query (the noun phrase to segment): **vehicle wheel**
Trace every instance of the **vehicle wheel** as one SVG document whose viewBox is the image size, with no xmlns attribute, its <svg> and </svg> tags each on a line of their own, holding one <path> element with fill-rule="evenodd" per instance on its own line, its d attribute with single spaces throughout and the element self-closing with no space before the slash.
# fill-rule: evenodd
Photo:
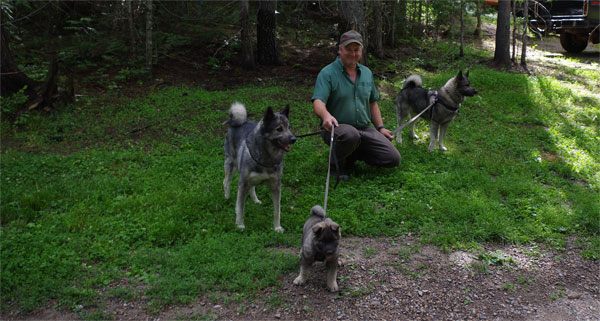
<svg viewBox="0 0 600 321">
<path fill-rule="evenodd" d="M 583 51 L 587 47 L 588 41 L 587 36 L 585 35 L 566 32 L 562 32 L 560 35 L 560 41 L 562 48 L 571 53 L 579 53 Z"/>
</svg>

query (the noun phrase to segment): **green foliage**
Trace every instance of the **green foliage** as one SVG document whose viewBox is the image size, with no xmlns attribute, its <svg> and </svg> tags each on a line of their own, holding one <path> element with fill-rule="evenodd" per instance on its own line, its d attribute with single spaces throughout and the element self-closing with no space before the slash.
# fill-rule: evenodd
<svg viewBox="0 0 600 321">
<path fill-rule="evenodd" d="M 188 35 L 176 34 L 161 31 L 157 31 L 156 36 L 158 42 L 162 44 L 160 50 L 165 53 L 169 53 L 170 52 L 177 47 L 184 46 L 188 46 L 192 44 L 192 37 Z"/>
<path fill-rule="evenodd" d="M 26 103 L 28 99 L 27 95 L 24 93 L 28 86 L 25 86 L 17 92 L 7 97 L 0 96 L 0 111 L 3 118 L 10 117 L 8 118 L 14 117 L 16 113 L 24 108 Z"/>
<path fill-rule="evenodd" d="M 115 78 L 123 82 L 139 80 L 146 79 L 150 77 L 151 75 L 148 70 L 148 69 L 143 67 L 141 68 L 125 68 L 120 70 L 118 74 Z"/>
<path fill-rule="evenodd" d="M 488 266 L 493 265 L 505 266 L 513 264 L 517 264 L 512 257 L 508 256 L 500 250 L 494 252 L 487 252 L 481 253 L 478 257 L 484 265 Z"/>
</svg>

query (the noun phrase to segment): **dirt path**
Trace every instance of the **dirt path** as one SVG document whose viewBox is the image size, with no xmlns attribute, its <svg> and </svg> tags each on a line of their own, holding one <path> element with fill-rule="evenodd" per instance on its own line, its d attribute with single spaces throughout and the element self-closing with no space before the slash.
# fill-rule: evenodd
<svg viewBox="0 0 600 321">
<path fill-rule="evenodd" d="M 343 264 L 338 275 L 340 294 L 333 294 L 326 291 L 324 265 L 316 265 L 307 284 L 300 286 L 293 285 L 294 273 L 283 276 L 281 288 L 267 290 L 263 297 L 241 303 L 213 304 L 207 298 L 187 307 L 176 307 L 154 318 L 155 320 L 212 318 L 223 320 L 455 320 L 598 320 L 600 316 L 599 290 L 600 272 L 598 263 L 583 260 L 572 241 L 565 251 L 558 252 L 534 246 L 488 246 L 484 251 L 493 263 L 487 265 L 473 254 L 462 252 L 445 253 L 434 247 L 420 245 L 416 238 L 408 236 L 396 238 L 344 238 L 341 251 Z M 123 317 L 131 316 L 125 311 Z"/>
<path fill-rule="evenodd" d="M 573 86 L 574 80 L 584 85 L 575 86 L 576 89 L 581 91 L 586 94 L 600 95 L 598 91 L 593 93 L 589 91 L 588 87 L 593 87 L 600 89 L 600 84 L 590 84 L 587 79 L 572 74 L 566 75 L 562 73 L 565 68 L 571 69 L 597 71 L 600 70 L 600 44 L 596 45 L 589 43 L 587 47 L 583 52 L 575 54 L 566 52 L 561 46 L 558 36 L 549 36 L 542 39 L 529 39 L 526 53 L 528 69 L 534 74 L 539 75 L 550 75 L 555 77 L 560 80 L 565 80 L 566 86 Z M 495 31 L 495 26 L 487 24 L 482 27 L 483 35 L 482 40 L 475 44 L 478 48 L 487 50 L 493 52 L 495 47 L 494 39 Z M 522 42 L 517 40 L 516 60 L 520 61 Z M 569 77 L 578 79 L 571 79 L 569 82 Z"/>
<path fill-rule="evenodd" d="M 420 244 L 416 236 L 373 238 L 344 238 L 341 245 L 341 266 L 338 273 L 339 293 L 331 293 L 326 290 L 324 264 L 315 264 L 308 282 L 300 287 L 292 284 L 297 272 L 281 276 L 281 287 L 267 289 L 255 298 L 240 301 L 228 294 L 212 293 L 187 306 L 174 306 L 157 315 L 149 314 L 143 297 L 133 301 L 111 300 L 102 309 L 118 320 L 483 320 L 600 320 L 600 268 L 599 263 L 583 260 L 574 240 L 570 240 L 562 252 L 539 246 L 506 246 L 488 245 L 474 252 L 486 254 L 477 256 L 466 252 L 443 252 L 437 248 Z M 60 313 L 49 307 L 25 317 L 26 320 L 77 320 L 77 315 Z M 297 249 L 278 249 L 297 254 Z"/>
</svg>

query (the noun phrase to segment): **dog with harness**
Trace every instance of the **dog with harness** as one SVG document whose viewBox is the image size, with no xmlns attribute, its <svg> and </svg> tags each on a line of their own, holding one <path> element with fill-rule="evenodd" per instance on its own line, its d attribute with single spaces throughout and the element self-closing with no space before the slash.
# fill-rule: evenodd
<svg viewBox="0 0 600 321">
<path fill-rule="evenodd" d="M 409 114 L 413 116 L 418 114 L 420 118 L 424 119 L 430 122 L 430 138 L 429 151 L 433 151 L 438 145 L 440 150 L 445 151 L 448 149 L 444 146 L 444 140 L 449 124 L 456 116 L 461 105 L 465 98 L 476 95 L 478 91 L 472 87 L 468 78 L 469 72 L 463 75 L 462 70 L 455 76 L 448 80 L 444 86 L 437 90 L 430 90 L 422 88 L 422 81 L 420 76 L 416 75 L 412 75 L 407 78 L 401 91 L 395 99 L 396 107 L 397 120 L 399 128 L 391 133 L 397 133 L 396 138 L 397 143 L 402 144 L 402 135 L 401 131 L 406 125 L 410 126 L 412 138 L 419 139 L 414 130 L 414 119 L 404 124 L 408 119 Z"/>
</svg>

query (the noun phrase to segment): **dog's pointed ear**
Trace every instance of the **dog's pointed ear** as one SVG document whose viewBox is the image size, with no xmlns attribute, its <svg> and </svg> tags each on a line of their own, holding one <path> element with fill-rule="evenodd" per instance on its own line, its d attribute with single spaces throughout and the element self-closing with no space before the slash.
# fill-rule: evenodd
<svg viewBox="0 0 600 321">
<path fill-rule="evenodd" d="M 290 106 L 288 103 L 280 113 L 284 115 L 289 119 L 289 112 Z"/>
<path fill-rule="evenodd" d="M 463 77 L 462 73 L 462 69 L 460 69 L 458 74 L 457 77 L 458 79 L 462 79 Z"/>
<path fill-rule="evenodd" d="M 330 225 L 331 230 L 336 234 L 342 235 L 340 233 L 340 228 L 339 224 L 335 223 L 334 223 Z"/>
<path fill-rule="evenodd" d="M 271 107 L 267 107 L 267 109 L 265 111 L 264 116 L 263 118 L 265 122 L 268 122 L 274 118 L 274 113 L 272 108 Z"/>
<path fill-rule="evenodd" d="M 312 229 L 313 233 L 318 235 L 319 234 L 322 232 L 322 228 L 321 224 L 317 224 L 312 227 Z"/>
</svg>

